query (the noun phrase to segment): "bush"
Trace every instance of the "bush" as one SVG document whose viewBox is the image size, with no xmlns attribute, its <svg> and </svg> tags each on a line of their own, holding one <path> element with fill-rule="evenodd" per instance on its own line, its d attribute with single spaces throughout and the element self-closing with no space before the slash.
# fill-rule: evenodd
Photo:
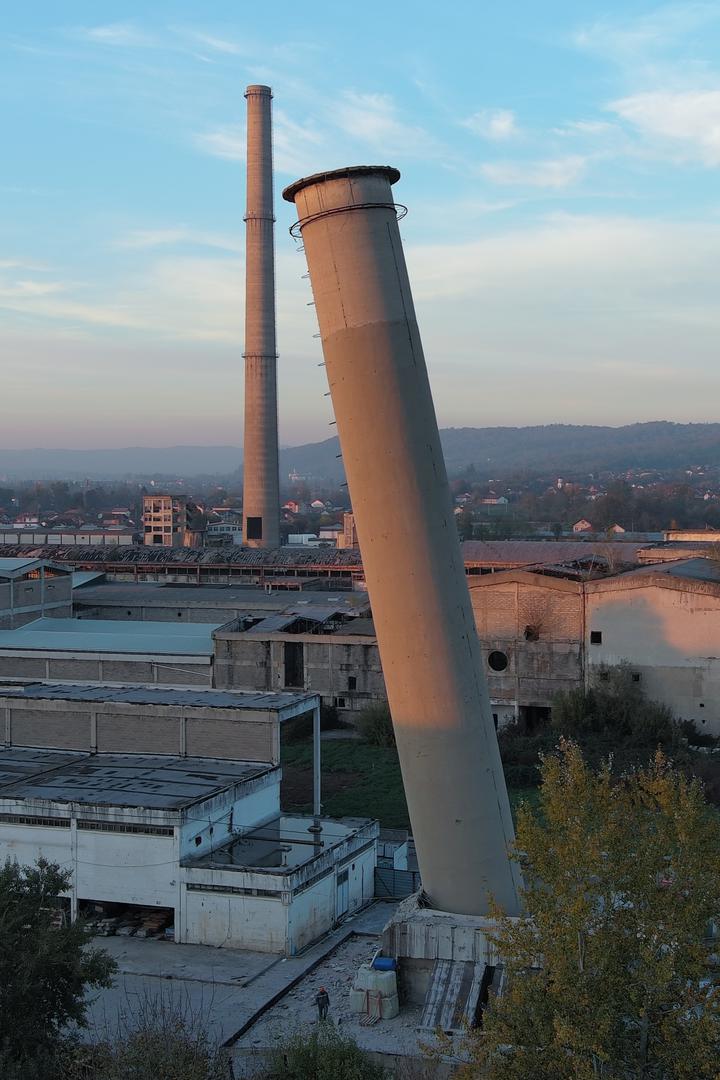
<svg viewBox="0 0 720 1080">
<path fill-rule="evenodd" d="M 395 736 L 390 711 L 387 702 L 380 702 L 368 706 L 360 712 L 357 721 L 357 727 L 366 742 L 372 745 L 383 747 L 395 747 Z"/>
<path fill-rule="evenodd" d="M 136 1001 L 128 999 L 128 1008 L 122 1012 L 117 1031 L 109 1032 L 105 1041 L 89 1046 L 79 1046 L 68 1062 L 62 1075 L 63 1080 L 163 1080 L 228 1080 L 227 1058 L 219 1048 L 212 1043 L 207 1034 L 207 1019 L 202 1010 L 194 1011 L 188 1003 L 181 1001 L 171 992 L 164 992 L 156 995 L 146 994 Z"/>
<path fill-rule="evenodd" d="M 682 733 L 669 708 L 661 703 L 649 700 L 627 664 L 621 664 L 616 667 L 601 669 L 588 689 L 581 688 L 556 695 L 553 705 L 551 727 L 553 731 L 566 737 L 582 741 L 589 736 L 599 736 L 610 739 L 613 745 L 652 749 L 659 747 L 672 748 L 680 744 Z"/>
<path fill-rule="evenodd" d="M 297 1032 L 273 1052 L 269 1071 L 264 1074 L 264 1080 L 321 1080 L 386 1080 L 388 1074 L 385 1069 L 374 1063 L 352 1038 L 341 1036 L 330 1023 L 322 1023 L 310 1033 Z"/>
</svg>

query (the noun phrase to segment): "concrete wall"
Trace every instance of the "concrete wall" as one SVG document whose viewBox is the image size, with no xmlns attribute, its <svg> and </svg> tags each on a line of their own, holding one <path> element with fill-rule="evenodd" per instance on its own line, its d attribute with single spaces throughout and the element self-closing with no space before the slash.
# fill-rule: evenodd
<svg viewBox="0 0 720 1080">
<path fill-rule="evenodd" d="M 0 650 L 0 677 L 15 678 L 36 678 L 42 680 L 65 680 L 120 683 L 155 683 L 178 686 L 212 686 L 212 664 L 181 657 L 154 660 L 129 654 L 112 657 L 89 653 L 84 655 L 74 654 L 46 653 L 39 650 L 37 655 L 19 655 L 20 650 Z"/>
<path fill-rule="evenodd" d="M 175 908 L 178 902 L 178 872 L 174 854 L 174 837 L 128 834 L 86 830 L 78 827 L 75 866 L 75 888 L 79 899 L 101 900 Z"/>
<path fill-rule="evenodd" d="M 131 703 L 66 701 L 55 699 L 24 699 L 0 696 L 0 738 L 8 745 L 42 746 L 103 752 L 136 753 L 152 753 L 233 759 L 263 762 L 277 762 L 279 750 L 278 722 L 274 713 L 257 711 Z"/>
<path fill-rule="evenodd" d="M 0 819 L 0 854 L 26 865 L 33 865 L 42 856 L 72 871 L 71 894 L 73 902 L 83 899 L 175 908 L 178 902 L 179 879 L 175 839 L 170 815 L 138 810 L 113 810 L 113 820 L 102 823 L 92 809 L 71 821 L 69 805 L 3 799 L 0 805 L 3 814 L 64 820 L 62 825 L 47 827 Z M 171 835 L 152 835 L 147 832 L 130 832 L 130 827 L 142 829 L 161 819 Z"/>
<path fill-rule="evenodd" d="M 347 711 L 360 710 L 370 702 L 385 700 L 385 686 L 376 639 L 352 635 L 274 634 L 260 640 L 256 634 L 226 633 L 218 631 L 215 636 L 214 677 L 216 687 L 232 689 L 285 690 L 285 643 L 302 644 L 304 656 L 304 689 L 320 695 L 324 704 L 337 706 Z M 355 689 L 350 689 L 350 678 L 355 679 Z"/>
<path fill-rule="evenodd" d="M 285 953 L 287 938 L 287 909 L 279 892 L 276 897 L 244 895 L 229 891 L 238 887 L 237 874 L 218 875 L 216 886 L 220 891 L 207 891 L 195 888 L 186 888 L 183 899 L 183 938 L 184 942 L 249 949 L 271 953 Z M 228 892 L 222 891 L 223 884 L 227 886 Z"/>
<path fill-rule="evenodd" d="M 133 604 L 119 605 L 115 603 L 90 603 L 82 600 L 81 589 L 74 598 L 74 607 L 77 617 L 86 620 L 143 621 L 161 622 L 224 623 L 239 616 L 246 608 L 225 606 L 209 607 L 197 605 L 159 607 L 151 605 Z"/>
<path fill-rule="evenodd" d="M 0 629 L 10 629 L 17 628 L 40 617 L 70 617 L 72 613 L 72 576 L 70 572 L 58 573 L 53 577 L 49 569 L 47 577 L 42 570 L 40 577 L 20 577 L 13 580 L 0 580 Z"/>
<path fill-rule="evenodd" d="M 334 924 L 336 917 L 336 873 L 331 870 L 329 874 L 302 892 L 295 895 L 288 910 L 288 939 L 287 950 L 289 955 L 295 954 L 328 931 Z"/>
<path fill-rule="evenodd" d="M 187 808 L 183 813 L 183 819 L 180 831 L 180 858 L 185 859 L 208 853 L 225 844 L 231 834 L 259 826 L 278 816 L 280 812 L 280 769 L 260 777 L 254 781 L 246 782 L 240 789 L 241 794 L 234 797 L 226 792 Z"/>
<path fill-rule="evenodd" d="M 634 581 L 619 579 L 609 588 L 610 582 L 601 589 L 587 589 L 587 642 L 588 678 L 599 665 L 614 665 L 626 660 L 640 677 L 643 688 L 649 697 L 665 702 L 680 719 L 694 720 L 700 728 L 720 735 L 720 596 L 714 595 L 712 589 L 690 588 L 687 582 L 662 587 L 648 583 L 645 587 L 636 587 Z M 592 633 L 603 635 L 601 644 L 592 643 Z"/>
<path fill-rule="evenodd" d="M 469 580 L 470 594 L 490 692 L 499 726 L 508 719 L 508 706 L 531 706 L 550 707 L 556 692 L 583 685 L 583 596 L 580 584 L 563 580 L 545 579 L 526 573 L 511 572 Z M 489 661 L 502 662 L 502 656 L 506 659 L 506 668 L 498 671 Z"/>
</svg>

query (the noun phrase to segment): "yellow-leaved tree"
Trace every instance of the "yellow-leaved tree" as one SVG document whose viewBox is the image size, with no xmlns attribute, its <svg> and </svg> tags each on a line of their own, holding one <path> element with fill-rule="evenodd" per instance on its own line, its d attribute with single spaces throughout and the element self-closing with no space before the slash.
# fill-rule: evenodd
<svg viewBox="0 0 720 1080">
<path fill-rule="evenodd" d="M 659 752 L 650 766 L 618 779 L 612 776 L 609 765 L 594 773 L 574 743 L 562 742 L 558 751 L 543 760 L 539 812 L 520 808 L 514 856 L 524 871 L 526 917 L 516 922 L 499 915 L 498 946 L 507 974 L 506 992 L 487 1005 L 482 1028 L 468 1034 L 464 1046 L 466 1061 L 457 1074 L 458 1080 L 631 1080 L 703 1080 L 720 1077 L 720 991 L 714 986 L 712 946 L 707 935 L 712 920 L 720 914 L 720 818 L 704 799 L 701 786 L 674 769 Z"/>
</svg>

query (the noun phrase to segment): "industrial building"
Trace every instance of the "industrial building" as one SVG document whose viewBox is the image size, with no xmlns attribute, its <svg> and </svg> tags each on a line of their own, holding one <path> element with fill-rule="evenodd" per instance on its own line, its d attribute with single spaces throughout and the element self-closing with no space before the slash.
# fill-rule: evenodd
<svg viewBox="0 0 720 1080">
<path fill-rule="evenodd" d="M 307 693 L 243 693 L 131 685 L 113 686 L 92 684 L 33 682 L 18 685 L 9 682 L 0 684 L 0 729 L 5 746 L 29 746 L 102 753 L 133 753 L 201 756 L 222 759 L 280 763 L 281 724 L 302 715 L 319 713 L 320 697 Z"/>
<path fill-rule="evenodd" d="M 25 557 L 21 558 L 0 558 L 0 630 L 13 629 L 43 617 L 52 618 L 68 618 L 72 613 L 72 595 L 73 575 L 71 569 L 45 560 Z"/>
<path fill-rule="evenodd" d="M 720 563 L 713 559 L 697 558 L 646 567 L 586 584 L 585 640 L 586 678 L 596 677 L 604 666 L 626 662 L 649 697 L 665 703 L 679 720 L 691 720 L 702 730 L 716 736 L 720 735 Z"/>
<path fill-rule="evenodd" d="M 479 635 L 495 724 L 500 727 L 518 718 L 529 728 L 549 717 L 554 697 L 558 692 L 582 686 L 584 681 L 584 601 L 583 584 L 571 570 L 546 573 L 540 568 L 524 570 L 508 570 L 469 579 L 470 594 L 476 626 Z"/>
<path fill-rule="evenodd" d="M 358 618 L 342 621 L 331 607 L 323 615 L 319 609 L 310 607 L 267 618 L 249 629 L 243 629 L 241 623 L 227 623 L 215 631 L 214 679 L 217 687 L 271 690 L 302 688 L 320 695 L 324 705 L 331 706 L 347 715 L 364 708 L 370 703 L 385 701 L 386 691 L 374 627 L 371 620 Z"/>
<path fill-rule="evenodd" d="M 99 528 L 94 526 L 46 528 L 35 525 L 12 528 L 0 525 L 0 545 L 27 545 L 56 547 L 89 546 L 132 546 L 140 541 L 135 528 L 111 526 L 107 528 Z"/>
<path fill-rule="evenodd" d="M 268 550 L 241 548 L 235 545 L 202 549 L 195 548 L 72 546 L 17 544 L 0 546 L 0 557 L 47 558 L 78 570 L 104 572 L 110 579 L 126 581 L 153 581 L 184 584 L 242 584 L 292 588 L 367 589 L 360 549 L 354 548 L 336 549 L 332 548 L 282 547 Z M 460 545 L 467 576 L 476 576 L 514 568 L 565 562 L 594 555 L 605 557 L 611 554 L 623 563 L 650 563 L 706 555 L 708 546 L 695 543 L 642 544 L 626 541 L 466 541 Z"/>
<path fill-rule="evenodd" d="M 128 682 L 212 686 L 213 629 L 219 624 L 167 623 L 122 623 L 115 621 L 56 618 L 38 618 L 18 629 L 0 631 L 0 678 L 90 681 L 120 683 Z"/>
<path fill-rule="evenodd" d="M 187 509 L 184 501 L 171 495 L 149 495 L 143 497 L 143 541 L 146 546 L 185 547 L 187 527 Z"/>
<path fill-rule="evenodd" d="M 367 593 L 308 589 L 298 590 L 280 590 L 240 585 L 200 585 L 191 587 L 157 582 L 128 583 L 105 580 L 101 577 L 73 589 L 73 607 L 76 618 L 127 621 L 222 623 L 235 619 L 258 622 L 274 615 L 333 610 L 345 618 L 350 619 L 367 615 L 369 611 Z"/>
<path fill-rule="evenodd" d="M 72 918 L 79 912 L 132 917 L 133 909 L 157 909 L 176 941 L 234 947 L 292 955 L 329 930 L 338 919 L 362 906 L 372 895 L 378 824 L 363 820 L 344 822 L 281 815 L 279 797 L 280 770 L 272 765 L 240 760 L 131 754 L 105 754 L 13 747 L 0 750 L 0 835 L 4 854 L 30 865 L 41 856 L 72 870 L 69 904 Z"/>
</svg>

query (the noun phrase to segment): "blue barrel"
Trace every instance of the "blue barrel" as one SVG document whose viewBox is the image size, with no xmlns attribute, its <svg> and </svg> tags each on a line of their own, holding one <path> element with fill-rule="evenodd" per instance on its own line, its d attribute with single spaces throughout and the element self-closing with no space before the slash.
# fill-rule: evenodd
<svg viewBox="0 0 720 1080">
<path fill-rule="evenodd" d="M 397 966 L 397 962 L 394 958 L 381 956 L 377 956 L 372 963 L 372 968 L 381 971 L 388 971 L 395 970 Z"/>
</svg>

